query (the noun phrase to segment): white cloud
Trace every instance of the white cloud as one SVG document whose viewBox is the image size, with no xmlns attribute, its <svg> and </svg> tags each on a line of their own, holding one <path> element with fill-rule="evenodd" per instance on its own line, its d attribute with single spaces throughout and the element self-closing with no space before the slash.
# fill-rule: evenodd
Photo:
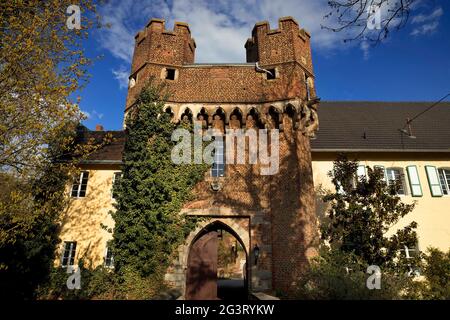
<svg viewBox="0 0 450 320">
<path fill-rule="evenodd" d="M 87 118 L 84 120 L 90 120 L 101 119 L 105 116 L 104 115 L 103 113 L 100 113 L 95 109 L 90 112 L 85 110 L 81 110 L 81 113 Z"/>
<path fill-rule="evenodd" d="M 438 28 L 439 24 L 439 22 L 431 22 L 433 23 L 426 24 L 414 29 L 411 33 L 411 35 L 415 36 L 422 35 L 430 34 L 434 32 Z"/>
<path fill-rule="evenodd" d="M 100 9 L 103 24 L 109 26 L 100 30 L 98 39 L 102 47 L 106 49 L 115 57 L 127 62 L 131 62 L 134 45 L 134 36 L 145 24 L 150 17 L 157 15 L 165 16 L 169 13 L 167 5 L 165 1 L 157 0 L 145 1 L 123 0 L 112 0 L 107 2 Z"/>
<path fill-rule="evenodd" d="M 115 79 L 118 80 L 120 89 L 126 89 L 128 86 L 129 73 L 128 68 L 127 68 L 123 65 L 118 68 L 120 69 L 113 69 L 112 72 L 114 76 Z"/>
<path fill-rule="evenodd" d="M 410 34 L 414 36 L 425 35 L 434 33 L 437 29 L 439 25 L 440 18 L 444 12 L 442 8 L 438 7 L 433 10 L 430 14 L 419 14 L 415 16 L 411 19 L 412 24 L 421 24 L 413 29 Z"/>
<path fill-rule="evenodd" d="M 413 17 L 411 21 L 413 24 L 422 23 L 426 22 L 433 21 L 440 18 L 443 14 L 444 13 L 442 8 L 441 7 L 437 7 L 432 13 L 427 15 L 423 14 L 420 14 Z"/>
<path fill-rule="evenodd" d="M 262 20 L 268 20 L 273 28 L 277 28 L 278 18 L 284 16 L 294 16 L 299 22 L 301 27 L 305 28 L 313 35 L 312 39 L 313 47 L 318 50 L 336 48 L 342 41 L 344 35 L 328 31 L 321 28 L 322 18 L 329 10 L 326 2 L 311 0 L 286 0 L 282 1 L 268 0 L 250 0 L 232 1 L 220 0 L 216 1 L 196 0 L 174 0 L 170 6 L 164 0 L 153 1 L 111 0 L 99 10 L 105 22 L 109 24 L 111 28 L 101 30 L 99 36 L 100 44 L 114 56 L 130 65 L 134 44 L 134 35 L 143 28 L 150 18 L 157 17 L 166 19 L 166 28 L 172 29 L 174 21 L 181 21 L 188 22 L 197 45 L 196 56 L 196 62 L 245 62 L 245 56 L 244 43 L 251 35 L 251 31 L 255 23 Z M 122 70 L 115 70 L 114 74 L 123 87 L 123 79 Z"/>
<path fill-rule="evenodd" d="M 343 40 L 349 37 L 349 33 L 341 32 L 334 32 L 324 29 L 322 25 L 332 24 L 334 20 L 326 21 L 324 17 L 330 10 L 327 1 L 307 0 L 242 0 L 238 1 L 222 0 L 213 1 L 205 0 L 175 0 L 171 1 L 157 0 L 138 1 L 128 0 L 110 0 L 100 9 L 100 13 L 104 18 L 104 22 L 111 24 L 110 28 L 99 31 L 99 39 L 101 46 L 107 50 L 126 65 L 130 66 L 134 45 L 134 35 L 145 26 L 151 17 L 165 18 L 167 29 L 172 29 L 174 21 L 188 22 L 197 45 L 196 56 L 196 62 L 245 62 L 244 44 L 251 35 L 251 31 L 255 23 L 264 20 L 268 20 L 272 28 L 277 28 L 278 18 L 285 16 L 292 16 L 296 18 L 300 25 L 311 33 L 313 50 L 322 53 L 332 53 L 337 49 L 355 48 L 357 43 L 353 45 L 342 45 Z M 123 67 L 112 71 L 119 83 L 121 88 L 127 88 L 128 73 L 129 67 Z M 438 8 L 429 15 L 418 15 L 413 18 L 417 22 L 425 23 L 439 18 L 442 14 L 442 9 Z M 367 59 L 369 47 L 366 43 L 360 43 L 360 48 Z M 422 33 L 431 30 L 432 25 L 416 26 L 420 29 L 417 33 Z M 335 19 L 334 14 L 330 19 Z"/>
<path fill-rule="evenodd" d="M 96 117 L 101 120 L 103 118 L 104 114 L 102 113 L 100 113 L 95 110 L 94 109 L 92 113 L 94 117 Z"/>
</svg>

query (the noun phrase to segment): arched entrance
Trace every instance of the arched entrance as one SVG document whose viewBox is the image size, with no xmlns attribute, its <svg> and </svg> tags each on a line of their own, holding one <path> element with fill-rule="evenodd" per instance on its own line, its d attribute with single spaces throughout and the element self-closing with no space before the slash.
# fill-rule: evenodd
<svg viewBox="0 0 450 320">
<path fill-rule="evenodd" d="M 185 299 L 190 300 L 242 299 L 246 299 L 248 290 L 248 254 L 244 244 L 237 233 L 224 223 L 217 221 L 210 224 L 201 230 L 193 240 L 190 248 L 187 262 L 186 285 Z"/>
</svg>

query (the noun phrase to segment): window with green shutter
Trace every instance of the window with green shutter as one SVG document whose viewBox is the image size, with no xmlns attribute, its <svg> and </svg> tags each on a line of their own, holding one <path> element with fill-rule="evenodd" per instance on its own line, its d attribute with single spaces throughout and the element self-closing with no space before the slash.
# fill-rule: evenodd
<svg viewBox="0 0 450 320">
<path fill-rule="evenodd" d="M 423 195 L 417 168 L 415 165 L 413 165 L 407 167 L 407 171 L 411 194 L 414 197 L 420 197 Z"/>
<path fill-rule="evenodd" d="M 438 176 L 438 173 L 436 167 L 432 166 L 425 166 L 425 168 L 429 185 L 431 194 L 434 197 L 440 197 L 443 195 L 441 187 Z"/>
</svg>

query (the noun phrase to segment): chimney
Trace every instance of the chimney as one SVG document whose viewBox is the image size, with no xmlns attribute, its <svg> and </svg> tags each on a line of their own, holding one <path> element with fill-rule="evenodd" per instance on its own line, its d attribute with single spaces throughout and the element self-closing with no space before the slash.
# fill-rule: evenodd
<svg viewBox="0 0 450 320">
<path fill-rule="evenodd" d="M 95 131 L 104 131 L 104 129 L 102 125 L 98 124 L 97 124 L 95 128 Z"/>
</svg>

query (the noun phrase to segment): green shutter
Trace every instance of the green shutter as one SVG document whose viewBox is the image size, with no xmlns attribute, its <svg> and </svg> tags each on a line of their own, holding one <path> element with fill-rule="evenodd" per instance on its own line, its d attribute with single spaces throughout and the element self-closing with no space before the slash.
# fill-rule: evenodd
<svg viewBox="0 0 450 320">
<path fill-rule="evenodd" d="M 439 197 L 443 196 L 443 195 L 436 167 L 432 166 L 425 166 L 426 174 L 427 172 L 427 177 L 430 188 L 431 195 L 434 197 Z"/>
<path fill-rule="evenodd" d="M 423 195 L 417 168 L 415 165 L 413 165 L 407 167 L 408 178 L 411 192 L 412 197 L 420 197 Z"/>
</svg>

